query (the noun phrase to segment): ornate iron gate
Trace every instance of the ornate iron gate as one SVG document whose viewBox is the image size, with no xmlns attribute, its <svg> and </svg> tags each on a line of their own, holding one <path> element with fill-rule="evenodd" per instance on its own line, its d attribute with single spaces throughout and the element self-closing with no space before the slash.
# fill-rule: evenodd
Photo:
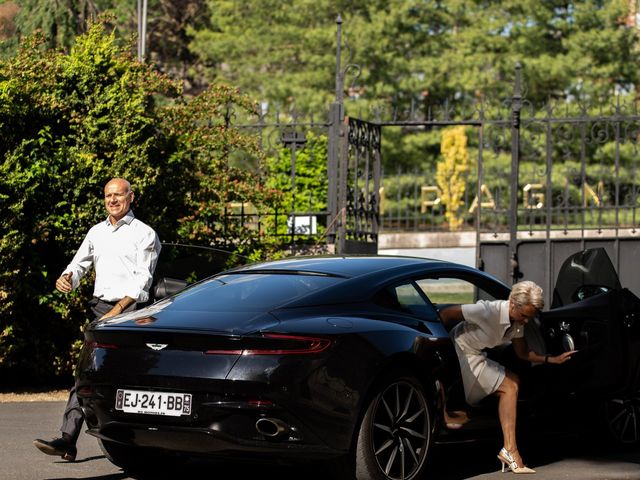
<svg viewBox="0 0 640 480">
<path fill-rule="evenodd" d="M 616 96 L 607 108 L 601 108 L 596 115 L 584 105 L 564 115 L 556 115 L 562 106 L 547 105 L 537 111 L 520 97 L 520 69 L 516 68 L 515 93 L 512 100 L 510 201 L 508 233 L 487 229 L 478 238 L 478 254 L 484 269 L 508 282 L 529 278 L 544 287 L 546 300 L 550 304 L 555 280 L 562 263 L 570 254 L 588 248 L 601 247 L 607 250 L 623 285 L 640 295 L 640 281 L 635 264 L 640 253 L 640 115 L 635 105 L 624 105 Z"/>
<path fill-rule="evenodd" d="M 379 225 L 379 204 L 381 153 L 381 126 L 354 118 L 346 117 L 343 124 L 343 133 L 341 140 L 338 180 L 338 214 L 339 222 L 337 238 L 337 248 L 340 253 L 364 253 L 373 254 L 377 253 L 377 245 Z"/>
</svg>

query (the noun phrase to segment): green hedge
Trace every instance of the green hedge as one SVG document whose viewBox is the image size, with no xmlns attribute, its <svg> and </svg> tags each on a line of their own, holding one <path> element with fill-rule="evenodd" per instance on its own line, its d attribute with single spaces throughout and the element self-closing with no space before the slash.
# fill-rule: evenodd
<svg viewBox="0 0 640 480">
<path fill-rule="evenodd" d="M 24 383 L 69 382 L 75 355 L 81 345 L 81 328 L 91 316 L 85 305 L 92 290 L 91 278 L 84 280 L 79 290 L 68 296 L 55 292 L 55 279 L 69 261 L 90 227 L 105 217 L 101 190 L 110 177 L 121 176 L 131 180 L 137 197 L 133 207 L 137 216 L 155 228 L 163 241 L 178 241 L 228 247 L 260 259 L 270 247 L 255 231 L 222 221 L 229 202 L 247 201 L 266 211 L 278 194 L 265 187 L 258 176 L 234 165 L 230 158 L 251 157 L 258 165 L 263 159 L 256 139 L 228 126 L 224 117 L 230 108 L 253 113 L 255 105 L 232 88 L 217 84 L 194 99 L 182 98 L 179 85 L 154 71 L 149 65 L 137 62 L 129 53 L 132 46 L 120 47 L 102 23 L 95 23 L 86 34 L 78 37 L 69 55 L 45 49 L 42 37 L 25 40 L 18 54 L 0 64 L 0 252 L 0 375 L 2 387 Z"/>
</svg>

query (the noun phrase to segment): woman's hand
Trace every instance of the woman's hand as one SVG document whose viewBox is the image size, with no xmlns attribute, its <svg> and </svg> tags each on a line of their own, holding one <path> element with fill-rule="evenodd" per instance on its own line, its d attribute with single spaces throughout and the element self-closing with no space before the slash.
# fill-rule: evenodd
<svg viewBox="0 0 640 480">
<path fill-rule="evenodd" d="M 566 362 L 568 360 L 570 360 L 572 355 L 578 351 L 576 350 L 571 350 L 573 351 L 568 351 L 561 354 L 557 356 L 549 356 L 547 362 L 553 364 L 562 364 Z"/>
</svg>

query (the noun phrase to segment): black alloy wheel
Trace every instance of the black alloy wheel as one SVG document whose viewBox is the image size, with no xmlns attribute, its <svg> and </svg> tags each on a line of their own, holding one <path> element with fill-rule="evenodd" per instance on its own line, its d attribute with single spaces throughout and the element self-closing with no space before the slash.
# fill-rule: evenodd
<svg viewBox="0 0 640 480">
<path fill-rule="evenodd" d="M 621 444 L 636 444 L 640 443 L 640 390 L 623 397 L 608 399 L 604 405 L 605 419 L 609 432 L 615 441 Z"/>
<path fill-rule="evenodd" d="M 424 389 L 418 380 L 412 377 L 403 377 L 390 382 L 374 397 L 367 409 L 360 428 L 356 452 L 356 479 L 409 480 L 420 477 L 424 470 L 427 456 L 431 442 L 431 417 L 429 405 Z"/>
</svg>

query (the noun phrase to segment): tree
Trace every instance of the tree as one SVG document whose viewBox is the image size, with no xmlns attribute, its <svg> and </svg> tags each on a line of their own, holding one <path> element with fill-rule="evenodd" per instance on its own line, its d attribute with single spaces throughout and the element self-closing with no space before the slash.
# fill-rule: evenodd
<svg viewBox="0 0 640 480">
<path fill-rule="evenodd" d="M 45 47 L 58 48 L 68 51 L 77 35 L 86 32 L 90 21 L 101 15 L 108 15 L 110 26 L 116 30 L 120 42 L 133 48 L 129 41 L 138 32 L 137 3 L 130 0 L 65 0 L 59 1 L 18 0 L 0 5 L 0 40 L 5 40 L 0 46 L 0 55 L 6 57 L 15 54 L 19 39 L 31 35 L 36 31 L 42 31 L 45 35 Z M 147 32 L 146 59 L 172 78 L 184 82 L 185 91 L 195 95 L 205 89 L 207 85 L 201 73 L 202 67 L 198 65 L 189 47 L 191 39 L 190 29 L 208 27 L 208 11 L 203 0 L 148 0 L 146 28 Z"/>
<path fill-rule="evenodd" d="M 17 0 L 20 9 L 16 18 L 16 24 L 19 35 L 31 35 L 34 31 L 39 30 L 45 34 L 44 41 L 48 48 L 63 48 L 68 50 L 73 43 L 76 35 L 86 32 L 89 21 L 95 19 L 100 10 L 102 0 L 72 0 L 50 1 L 28 0 Z"/>
<path fill-rule="evenodd" d="M 437 163 L 436 180 L 441 192 L 442 203 L 446 206 L 445 217 L 449 224 L 449 229 L 453 231 L 458 230 L 464 221 L 459 212 L 460 208 L 463 204 L 463 198 L 469 170 L 469 156 L 467 150 L 467 138 L 463 126 L 443 130 L 441 149 L 443 160 Z"/>
<path fill-rule="evenodd" d="M 345 19 L 368 18 L 375 8 L 369 5 L 385 2 L 333 0 L 297 0 L 293 2 L 282 2 L 271 0 L 258 0 L 254 2 L 244 2 L 236 0 L 208 0 L 211 19 L 211 28 L 196 30 L 191 48 L 208 67 L 208 78 L 228 81 L 240 86 L 255 98 L 268 101 L 282 110 L 293 108 L 306 112 L 326 111 L 335 90 L 335 54 L 336 20 L 339 13 Z M 353 24 L 349 24 L 347 42 L 351 43 L 360 33 Z M 378 48 L 377 45 L 368 44 L 368 48 Z M 346 50 L 343 63 L 349 58 Z"/>
<path fill-rule="evenodd" d="M 449 101 L 451 115 L 473 114 L 473 101 L 501 101 L 511 95 L 515 62 L 523 64 L 527 99 L 538 105 L 549 98 L 605 104 L 612 93 L 634 94 L 638 78 L 638 35 L 632 2 L 625 0 L 582 0 L 541 2 L 532 0 L 426 2 L 422 0 L 298 0 L 286 2 L 270 0 L 149 0 L 148 57 L 160 70 L 184 82 L 190 93 L 196 93 L 210 82 L 224 82 L 239 86 L 242 91 L 283 111 L 293 108 L 306 112 L 324 112 L 335 95 L 336 15 L 343 16 L 343 66 L 350 62 L 360 66 L 359 76 L 347 75 L 344 91 L 349 114 L 370 118 L 375 116 L 374 111 L 385 106 L 387 119 L 395 112 L 417 110 L 443 116 L 442 103 Z M 18 21 L 19 35 L 30 34 L 35 27 L 51 33 L 51 45 L 67 47 L 72 36 L 83 30 L 82 21 L 97 11 L 110 11 L 116 15 L 114 23 L 123 39 L 136 32 L 136 4 L 127 0 L 94 0 L 46 2 L 16 0 L 21 7 Z M 389 164 L 407 157 L 407 151 L 394 149 L 386 159 Z M 430 163 L 436 162 L 438 140 L 430 139 Z"/>
<path fill-rule="evenodd" d="M 259 258 L 274 245 L 243 219 L 229 216 L 232 203 L 250 203 L 256 208 L 258 214 L 266 214 L 277 197 L 277 193 L 270 189 L 256 173 L 236 165 L 248 157 L 251 163 L 260 167 L 264 159 L 257 137 L 248 135 L 229 125 L 228 110 L 233 108 L 246 114 L 255 111 L 256 106 L 247 96 L 241 96 L 236 89 L 218 84 L 188 102 L 168 108 L 164 124 L 174 143 L 174 150 L 168 158 L 169 165 L 178 165 L 177 175 L 184 175 L 185 164 L 190 169 L 188 176 L 192 178 L 187 190 L 183 191 L 184 199 L 181 204 L 186 213 L 174 212 L 169 218 L 178 218 L 177 237 L 192 243 L 202 243 L 236 251 L 252 258 Z"/>
<path fill-rule="evenodd" d="M 11 38 L 15 35 L 16 31 L 15 18 L 19 10 L 18 5 L 12 2 L 8 2 L 0 4 L 0 41 L 5 41 Z"/>
<path fill-rule="evenodd" d="M 205 0 L 157 0 L 150 2 L 150 9 L 148 35 L 149 60 L 172 78 L 183 81 L 185 91 L 191 94 L 195 94 L 206 88 L 207 84 L 203 75 L 203 66 L 198 63 L 196 55 L 190 50 L 189 45 L 193 39 L 192 30 L 209 27 L 209 14 Z"/>
<path fill-rule="evenodd" d="M 523 65 L 525 97 L 537 107 L 549 98 L 557 98 L 576 106 L 578 101 L 606 105 L 613 94 L 634 95 L 638 79 L 638 29 L 629 26 L 629 2 L 625 0 L 577 0 L 566 2 L 528 0 L 427 2 L 416 0 L 333 2 L 326 0 L 298 0 L 294 2 L 209 0 L 211 27 L 196 29 L 191 48 L 209 68 L 207 74 L 210 80 L 230 81 L 255 98 L 277 105 L 283 110 L 292 107 L 306 111 L 325 111 L 335 89 L 335 20 L 338 12 L 343 16 L 343 46 L 350 46 L 353 56 L 350 61 L 360 66 L 359 78 L 347 75 L 344 91 L 349 115 L 373 118 L 382 108 L 384 119 L 392 118 L 394 113 L 418 111 L 436 118 L 473 116 L 476 102 L 481 100 L 497 108 L 502 108 L 501 102 L 513 94 L 514 67 L 518 61 Z M 384 143 L 387 147 L 383 159 L 387 167 L 416 162 L 419 157 L 432 166 L 437 161 L 439 141 L 436 136 L 423 135 L 414 141 L 401 138 L 405 132 L 395 133 L 386 129 Z M 348 62 L 348 52 L 345 48 L 342 66 Z"/>
</svg>

